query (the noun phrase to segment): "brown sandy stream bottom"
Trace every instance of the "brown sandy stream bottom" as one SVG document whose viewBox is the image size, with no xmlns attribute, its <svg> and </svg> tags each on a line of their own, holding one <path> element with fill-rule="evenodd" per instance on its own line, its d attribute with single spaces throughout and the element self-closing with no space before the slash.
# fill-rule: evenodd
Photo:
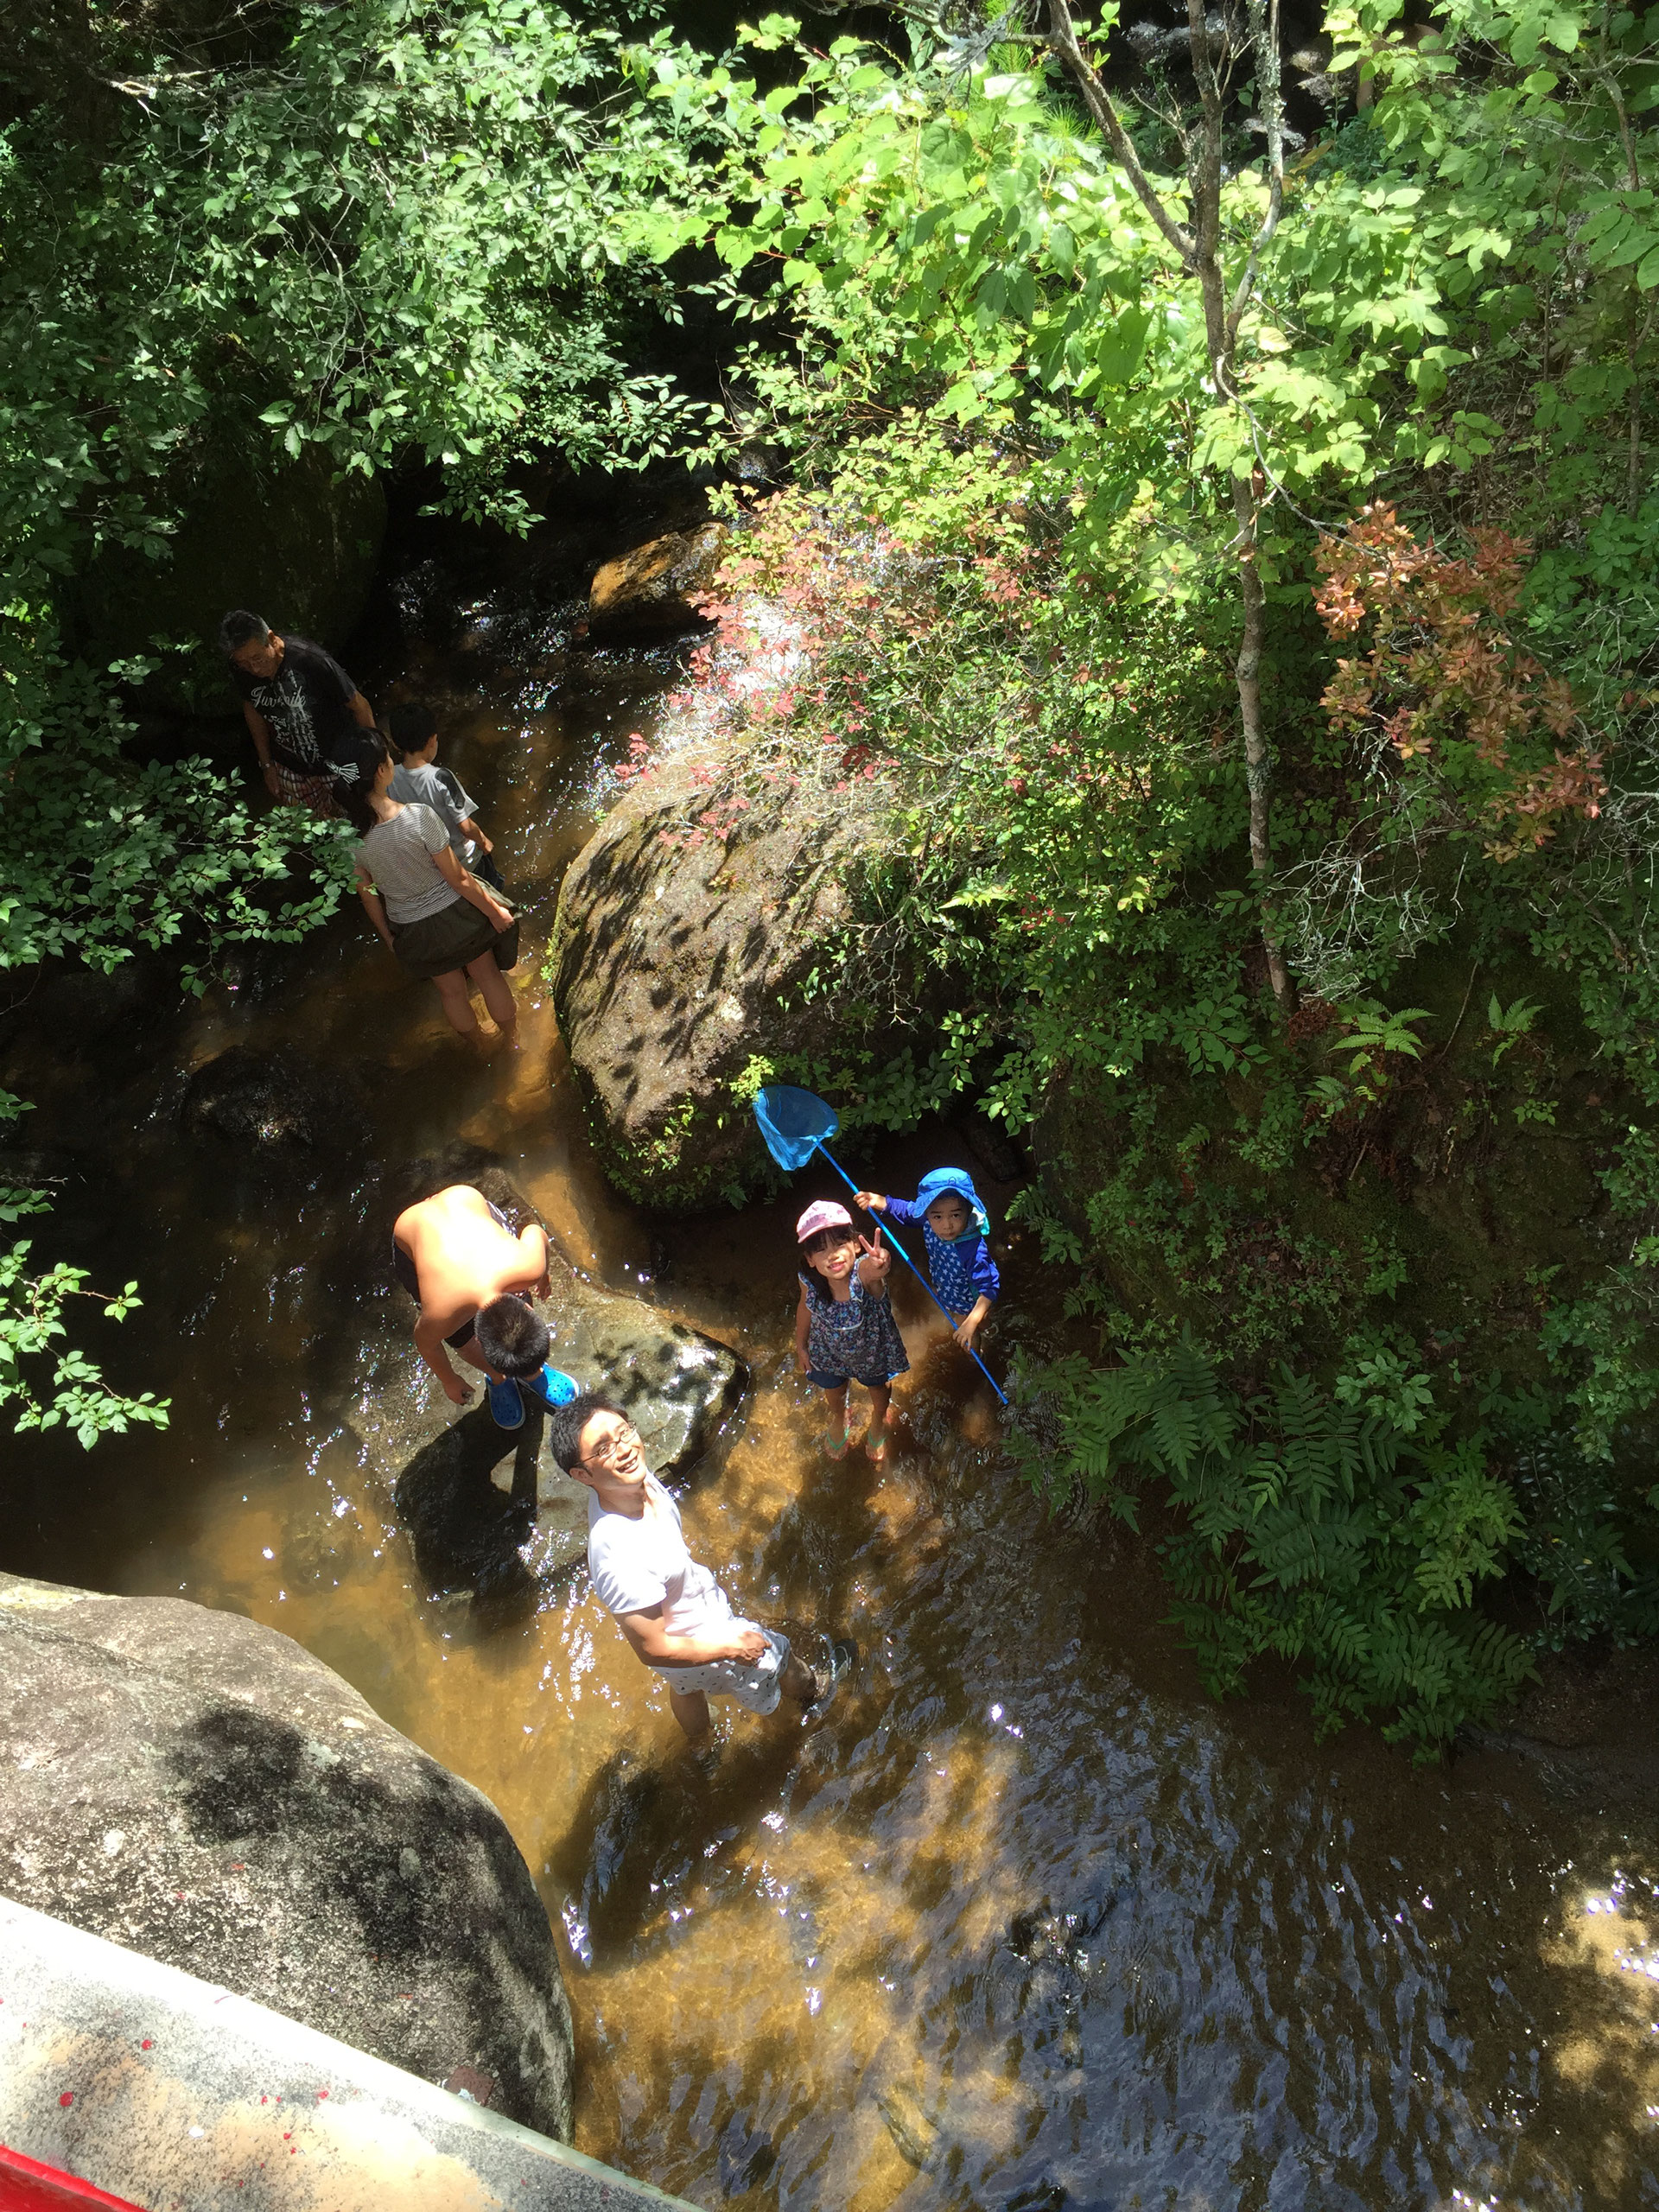
<svg viewBox="0 0 1659 2212">
<path fill-rule="evenodd" d="M 1616 1805 L 1549 1799 L 1524 1761 L 1489 1754 L 1424 1774 L 1361 1732 L 1320 1749 L 1293 1690 L 1218 1708 L 1159 1622 L 1166 1600 L 1141 1551 L 1095 1520 L 1046 1522 L 1000 1459 L 993 1406 L 908 1290 L 899 1294 L 912 1357 L 902 1444 L 887 1471 L 817 1456 L 815 1407 L 789 1364 L 793 1210 L 819 1191 L 810 1177 L 783 1203 L 664 1228 L 607 1196 L 575 1120 L 547 1010 L 528 1007 L 518 1057 L 470 1069 L 445 1039 L 434 994 L 406 988 L 349 916 L 264 993 L 224 994 L 135 1043 L 24 1052 L 8 1078 L 41 1103 L 31 1141 L 118 1147 L 121 1192 L 79 1248 L 100 1273 L 143 1279 L 146 1310 L 98 1343 L 124 1381 L 173 1395 L 172 1429 L 76 1450 L 10 1446 L 3 1562 L 18 1571 L 238 1608 L 297 1637 L 501 1808 L 538 1880 L 562 1947 L 580 2043 L 580 2146 L 702 2204 L 834 2212 L 1106 2212 L 1132 2207 L 1545 2211 L 1659 2205 L 1659 1856 L 1650 1828 Z M 307 1168 L 273 1182 L 179 1130 L 176 1104 L 189 1069 L 231 1041 L 277 1039 L 390 1072 L 390 1102 L 369 1133 L 383 1157 L 431 1151 L 457 1135 L 495 1148 L 594 1278 L 644 1293 L 744 1352 L 756 1391 L 684 1497 L 692 1547 L 763 1619 L 857 1638 L 856 1675 L 810 1726 L 728 1712 L 712 1760 L 683 1754 L 662 1694 L 590 1598 L 579 1562 L 581 1503 L 544 1461 L 540 1609 L 503 1621 L 427 1593 L 391 1511 L 393 1478 L 451 1411 L 409 1353 L 409 1309 L 390 1292 L 345 1312 L 329 1292 L 327 1250 L 368 1187 Z M 524 855 L 543 785 L 489 779 L 482 740 L 456 761 Z M 873 1172 L 899 1189 L 949 1141 L 888 1146 Z M 1023 1245 L 1011 1262 L 1002 1349 L 1040 1287 Z"/>
</svg>

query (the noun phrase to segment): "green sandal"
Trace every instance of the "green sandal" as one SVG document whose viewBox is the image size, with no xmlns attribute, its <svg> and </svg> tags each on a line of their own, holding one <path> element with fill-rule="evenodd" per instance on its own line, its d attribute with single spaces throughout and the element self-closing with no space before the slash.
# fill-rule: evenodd
<svg viewBox="0 0 1659 2212">
<path fill-rule="evenodd" d="M 832 1433 L 826 1432 L 822 1438 L 822 1445 L 825 1456 L 832 1461 L 840 1461 L 845 1458 L 848 1446 L 848 1439 L 844 1427 L 838 1438 Z"/>
</svg>

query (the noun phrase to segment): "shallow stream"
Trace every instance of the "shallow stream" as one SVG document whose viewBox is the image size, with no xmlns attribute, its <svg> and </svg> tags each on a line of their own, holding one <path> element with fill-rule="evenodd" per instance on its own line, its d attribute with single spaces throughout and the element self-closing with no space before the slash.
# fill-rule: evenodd
<svg viewBox="0 0 1659 2212">
<path fill-rule="evenodd" d="M 476 1068 L 448 1040 L 434 991 L 404 984 L 353 910 L 292 955 L 257 961 L 176 1018 L 35 1038 L 7 1078 L 41 1103 L 28 1141 L 108 1162 L 106 1186 L 64 1201 L 64 1231 L 104 1283 L 140 1277 L 147 1306 L 98 1344 L 124 1382 L 172 1395 L 165 1434 L 10 1451 L 3 1562 L 18 1573 L 235 1608 L 295 1636 L 502 1810 L 556 1924 L 578 2032 L 580 2147 L 698 2202 L 830 2212 L 1295 2207 L 1659 2207 L 1659 1853 L 1650 1827 L 1504 1751 L 1422 1772 L 1360 1732 L 1321 1748 L 1288 1681 L 1225 1708 L 1211 1703 L 1161 1620 L 1165 1596 L 1141 1550 L 1093 1518 L 1046 1523 L 1000 1458 L 994 1403 L 906 1286 L 897 1295 L 914 1365 L 899 1393 L 905 1428 L 888 1471 L 818 1457 L 810 1394 L 791 1371 L 792 1214 L 809 1195 L 678 1225 L 647 1217 L 607 1191 L 590 1155 L 531 962 L 520 966 L 523 1050 Z M 582 1502 L 543 1461 L 539 1605 L 513 1613 L 428 1594 L 391 1507 L 396 1473 L 452 1414 L 409 1347 L 410 1307 L 390 1289 L 342 1312 L 326 1261 L 343 1211 L 368 1205 L 362 1160 L 438 1153 L 457 1138 L 499 1153 L 579 1268 L 721 1338 L 751 1364 L 755 1390 L 683 1494 L 687 1535 L 746 1606 L 799 1634 L 849 1633 L 861 1662 L 830 1711 L 808 1726 L 726 1713 L 712 1764 L 683 1755 L 662 1693 L 590 1597 L 577 1561 Z M 671 672 L 671 655 L 563 655 L 557 634 L 499 646 L 487 605 L 438 653 L 414 644 L 367 680 L 427 689 L 537 938 L 618 760 Z M 371 1104 L 328 1171 L 249 1168 L 179 1125 L 188 1072 L 230 1044 L 285 1041 L 362 1084 Z M 874 1177 L 896 1190 L 959 1147 L 940 1130 L 880 1151 Z M 1030 1245 L 1009 1249 L 1003 1345 L 1048 1294 Z"/>
</svg>

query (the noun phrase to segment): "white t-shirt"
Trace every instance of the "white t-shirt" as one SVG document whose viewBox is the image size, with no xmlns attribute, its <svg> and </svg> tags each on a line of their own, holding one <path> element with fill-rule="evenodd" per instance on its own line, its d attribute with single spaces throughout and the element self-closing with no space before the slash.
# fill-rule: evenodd
<svg viewBox="0 0 1659 2212">
<path fill-rule="evenodd" d="M 693 1636 L 717 1631 L 734 1620 L 732 1605 L 709 1570 L 692 1560 L 686 1547 L 677 1503 L 653 1476 L 646 1476 L 647 1510 L 638 1520 L 606 1510 L 595 1492 L 589 1493 L 588 1558 L 595 1593 L 613 1615 L 636 1613 L 663 1605 L 663 1626 L 673 1636 Z"/>
</svg>

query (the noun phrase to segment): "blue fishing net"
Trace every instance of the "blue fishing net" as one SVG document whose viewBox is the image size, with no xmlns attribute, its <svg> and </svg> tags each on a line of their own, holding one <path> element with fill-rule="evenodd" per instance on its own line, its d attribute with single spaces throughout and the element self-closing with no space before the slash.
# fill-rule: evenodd
<svg viewBox="0 0 1659 2212">
<path fill-rule="evenodd" d="M 807 1090 L 791 1085 L 771 1085 L 760 1090 L 753 1105 L 759 1128 L 771 1155 L 780 1167 L 792 1172 L 810 1161 L 817 1144 L 831 1139 L 839 1130 L 838 1116 L 826 1102 Z"/>
</svg>

